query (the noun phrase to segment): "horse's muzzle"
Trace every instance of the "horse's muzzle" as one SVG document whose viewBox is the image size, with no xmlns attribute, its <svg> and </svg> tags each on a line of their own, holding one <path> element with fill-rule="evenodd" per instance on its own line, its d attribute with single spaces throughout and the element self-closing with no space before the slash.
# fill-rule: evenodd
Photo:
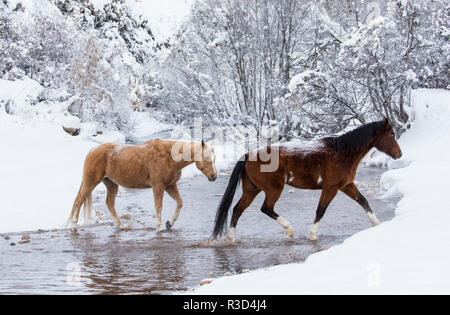
<svg viewBox="0 0 450 315">
<path fill-rule="evenodd" d="M 400 159 L 403 155 L 401 151 L 400 152 L 394 155 L 393 158 L 396 160 Z"/>
<path fill-rule="evenodd" d="M 217 175 L 210 175 L 212 176 L 208 176 L 208 180 L 212 182 L 216 180 L 217 179 Z"/>
</svg>

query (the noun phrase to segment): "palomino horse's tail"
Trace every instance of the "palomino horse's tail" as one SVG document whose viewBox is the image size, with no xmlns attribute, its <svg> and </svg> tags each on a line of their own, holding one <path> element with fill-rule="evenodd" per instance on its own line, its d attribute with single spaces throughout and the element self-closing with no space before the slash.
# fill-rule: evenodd
<svg viewBox="0 0 450 315">
<path fill-rule="evenodd" d="M 92 203 L 92 193 L 89 193 L 86 198 L 85 202 L 84 203 L 83 211 L 82 215 L 85 223 L 89 223 L 88 222 L 92 217 L 93 208 Z"/>
<path fill-rule="evenodd" d="M 236 190 L 239 183 L 244 170 L 245 165 L 248 155 L 244 156 L 246 157 L 238 161 L 232 173 L 230 180 L 220 204 L 218 208 L 215 220 L 215 224 L 213 232 L 211 239 L 216 239 L 220 234 L 221 236 L 226 228 L 226 226 L 229 210 L 233 201 Z"/>
<path fill-rule="evenodd" d="M 89 193 L 86 197 L 82 202 L 83 208 L 82 215 L 84 223 L 87 223 L 92 217 L 93 208 L 92 203 L 92 193 Z M 74 205 L 68 220 L 66 224 L 66 226 L 68 226 L 74 222 L 74 219 L 76 215 L 75 210 L 76 212 L 76 206 Z M 77 199 L 80 197 L 81 192 L 83 185 L 83 183 L 78 194 Z"/>
</svg>

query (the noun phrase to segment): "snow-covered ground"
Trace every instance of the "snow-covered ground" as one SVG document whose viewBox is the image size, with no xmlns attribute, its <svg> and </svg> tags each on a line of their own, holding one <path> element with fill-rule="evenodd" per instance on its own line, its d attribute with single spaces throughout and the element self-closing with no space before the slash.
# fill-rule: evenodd
<svg viewBox="0 0 450 315">
<path fill-rule="evenodd" d="M 375 154 L 367 163 L 386 166 L 391 169 L 385 173 L 381 180 L 387 195 L 399 195 L 403 197 L 396 210 L 396 218 L 377 227 L 361 232 L 346 240 L 343 244 L 313 255 L 303 264 L 282 265 L 241 275 L 216 279 L 211 284 L 203 286 L 190 293 L 199 294 L 388 294 L 450 294 L 450 253 L 448 249 L 450 238 L 450 195 L 447 190 L 450 176 L 450 165 L 448 161 L 450 154 L 450 92 L 439 90 L 418 90 L 413 92 L 413 98 L 415 121 L 411 128 L 401 138 L 399 142 L 403 150 L 404 156 L 400 161 L 394 163 L 382 154 Z"/>
</svg>

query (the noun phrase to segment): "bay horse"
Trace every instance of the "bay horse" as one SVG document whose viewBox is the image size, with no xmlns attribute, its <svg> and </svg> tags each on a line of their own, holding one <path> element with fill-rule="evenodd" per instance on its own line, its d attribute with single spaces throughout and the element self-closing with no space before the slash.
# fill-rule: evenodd
<svg viewBox="0 0 450 315">
<path fill-rule="evenodd" d="M 121 229 L 125 228 L 115 210 L 115 202 L 119 185 L 131 189 L 140 189 L 153 188 L 158 232 L 163 230 L 161 219 L 162 205 L 164 192 L 168 193 L 177 203 L 176 209 L 172 218 L 166 222 L 166 228 L 170 230 L 179 216 L 183 203 L 177 185 L 182 173 L 182 169 L 195 162 L 198 169 L 211 181 L 215 181 L 217 177 L 217 170 L 215 166 L 215 155 L 213 147 L 204 142 L 154 139 L 140 145 L 124 145 L 113 143 L 107 143 L 99 146 L 90 151 L 85 160 L 81 187 L 76 198 L 67 224 L 76 231 L 81 207 L 84 203 L 84 217 L 89 220 L 92 210 L 92 192 L 99 183 L 103 182 L 107 189 L 106 204 L 117 225 Z"/>
<path fill-rule="evenodd" d="M 316 241 L 319 223 L 337 192 L 341 191 L 361 205 L 374 225 L 381 224 L 373 212 L 367 200 L 359 191 L 354 182 L 358 166 L 365 155 L 374 147 L 395 159 L 399 159 L 402 155 L 389 120 L 384 120 L 367 124 L 340 136 L 322 138 L 312 145 L 294 146 L 284 145 L 267 147 L 265 152 L 272 153 L 279 159 L 277 169 L 272 172 L 264 172 L 260 170 L 270 162 L 261 157 L 261 150 L 249 152 L 236 165 L 232 173 L 228 186 L 217 211 L 213 233 L 211 238 L 215 239 L 224 232 L 229 210 L 235 194 L 237 186 L 241 179 L 243 193 L 241 198 L 234 208 L 227 239 L 233 241 L 236 226 L 241 215 L 262 190 L 265 194 L 265 199 L 261 211 L 276 221 L 285 229 L 288 236 L 294 237 L 292 226 L 286 219 L 280 216 L 274 211 L 274 207 L 281 195 L 285 185 L 303 189 L 322 190 L 320 200 L 317 208 L 315 221 L 311 228 L 309 236 L 311 240 Z"/>
</svg>

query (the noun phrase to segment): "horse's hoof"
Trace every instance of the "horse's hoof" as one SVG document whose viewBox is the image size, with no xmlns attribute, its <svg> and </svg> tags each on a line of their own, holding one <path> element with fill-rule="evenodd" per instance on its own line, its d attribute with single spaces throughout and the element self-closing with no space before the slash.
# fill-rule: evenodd
<svg viewBox="0 0 450 315">
<path fill-rule="evenodd" d="M 318 239 L 317 235 L 312 233 L 310 233 L 309 237 L 311 241 L 317 241 Z"/>
<path fill-rule="evenodd" d="M 294 233 L 292 229 L 288 229 L 286 232 L 286 233 L 290 238 L 294 238 Z"/>
<path fill-rule="evenodd" d="M 69 228 L 71 232 L 75 232 L 74 233 L 78 231 L 78 224 L 76 223 L 71 223 L 70 228 Z"/>
<path fill-rule="evenodd" d="M 225 240 L 225 243 L 232 245 L 234 245 L 237 241 L 235 237 L 233 236 L 227 236 Z"/>
<path fill-rule="evenodd" d="M 120 225 L 119 228 L 120 231 L 129 231 L 131 230 L 131 226 Z"/>
<path fill-rule="evenodd" d="M 167 220 L 166 224 L 166 228 L 167 230 L 171 230 L 172 226 L 172 225 L 169 220 L 168 222 Z"/>
</svg>

